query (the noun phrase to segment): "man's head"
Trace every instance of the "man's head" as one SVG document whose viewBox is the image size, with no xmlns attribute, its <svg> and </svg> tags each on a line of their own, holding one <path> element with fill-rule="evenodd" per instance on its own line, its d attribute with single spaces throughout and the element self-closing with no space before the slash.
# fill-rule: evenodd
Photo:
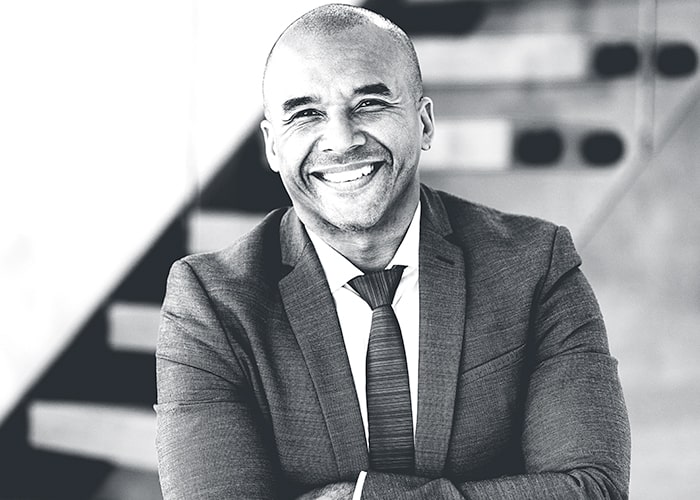
<svg viewBox="0 0 700 500">
<path fill-rule="evenodd" d="M 414 46 L 404 31 L 392 22 L 380 15 L 369 10 L 342 4 L 328 4 L 312 10 L 308 12 L 295 21 L 281 34 L 268 55 L 263 75 L 263 102 L 266 107 L 265 87 L 267 71 L 276 48 L 278 44 L 283 44 L 289 37 L 303 35 L 311 36 L 318 35 L 324 35 L 332 37 L 342 31 L 361 26 L 373 24 L 387 31 L 386 32 L 401 49 L 402 55 L 408 58 L 405 62 L 408 81 L 415 94 L 416 100 L 423 96 L 423 88 L 421 71 Z"/>
<path fill-rule="evenodd" d="M 421 149 L 429 148 L 433 132 L 432 101 L 422 95 L 421 75 L 413 46 L 405 33 L 392 23 L 375 13 L 355 7 L 333 4 L 314 9 L 291 24 L 278 39 L 268 58 L 263 80 L 265 118 L 261 124 L 266 144 L 266 152 L 271 168 L 279 173 L 300 218 L 308 226 L 318 232 L 376 231 L 410 219 L 419 197 L 418 164 Z"/>
</svg>

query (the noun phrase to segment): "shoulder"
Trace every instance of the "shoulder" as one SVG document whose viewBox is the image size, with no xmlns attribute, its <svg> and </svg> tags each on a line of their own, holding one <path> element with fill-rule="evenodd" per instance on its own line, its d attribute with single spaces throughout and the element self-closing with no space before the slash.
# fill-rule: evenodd
<svg viewBox="0 0 700 500">
<path fill-rule="evenodd" d="M 448 193 L 436 190 L 429 190 L 443 206 L 454 237 L 460 241 L 468 240 L 475 244 L 482 243 L 524 246 L 538 245 L 551 246 L 552 240 L 559 227 L 558 225 L 540 218 L 529 216 L 504 212 L 497 209 L 463 199 Z"/>
<path fill-rule="evenodd" d="M 195 275 L 200 283 L 206 287 L 217 284 L 225 287 L 233 282 L 265 283 L 278 281 L 281 270 L 280 243 L 280 226 L 282 217 L 290 208 L 280 208 L 271 212 L 253 229 L 227 247 L 216 251 L 189 255 L 174 263 L 172 273 L 179 268 L 183 268 Z"/>
<path fill-rule="evenodd" d="M 468 201 L 444 192 L 428 189 L 428 199 L 432 195 L 432 203 L 437 203 L 444 208 L 444 215 L 447 219 L 451 233 L 448 238 L 462 249 L 467 261 L 476 267 L 489 269 L 502 268 L 546 272 L 556 259 L 563 267 L 570 268 L 580 265 L 580 258 L 576 251 L 568 229 L 541 218 L 504 212 L 491 207 Z"/>
</svg>

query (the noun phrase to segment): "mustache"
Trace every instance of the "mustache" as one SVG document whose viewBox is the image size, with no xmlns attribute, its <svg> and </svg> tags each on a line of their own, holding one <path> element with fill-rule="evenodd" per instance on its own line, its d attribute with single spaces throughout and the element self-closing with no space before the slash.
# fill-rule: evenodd
<svg viewBox="0 0 700 500">
<path fill-rule="evenodd" d="M 313 151 L 308 154 L 304 163 L 311 164 L 317 167 L 331 167 L 337 165 L 341 165 L 354 163 L 375 162 L 381 161 L 392 162 L 392 156 L 389 150 L 379 145 L 372 147 L 364 147 L 351 150 L 343 153 L 323 152 Z"/>
</svg>

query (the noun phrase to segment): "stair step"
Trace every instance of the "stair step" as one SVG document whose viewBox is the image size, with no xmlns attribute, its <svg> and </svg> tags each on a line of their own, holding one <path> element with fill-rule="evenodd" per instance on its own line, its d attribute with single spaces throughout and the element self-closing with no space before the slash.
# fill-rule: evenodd
<svg viewBox="0 0 700 500">
<path fill-rule="evenodd" d="M 189 237 L 188 248 L 191 253 L 196 253 L 216 250 L 226 247 L 248 232 L 264 218 L 265 213 L 259 213 L 224 211 L 197 210 L 192 213 L 189 219 Z"/>
<path fill-rule="evenodd" d="M 155 353 L 156 342 L 160 318 L 160 305 L 143 303 L 113 302 L 109 307 L 107 312 L 108 324 L 108 333 L 107 337 L 109 346 L 114 350 L 147 353 Z"/>
<path fill-rule="evenodd" d="M 523 122 L 544 120 L 595 125 L 607 124 L 632 130 L 635 124 L 635 118 L 639 113 L 636 109 L 637 89 L 633 80 L 619 80 L 614 82 L 593 82 L 582 85 L 534 85 L 526 88 L 494 86 L 488 87 L 451 87 L 426 85 L 425 94 L 433 99 L 438 127 L 442 120 L 456 118 L 469 119 L 491 116 Z"/>
<path fill-rule="evenodd" d="M 590 166 L 609 167 L 619 165 L 634 144 L 624 131 L 586 123 L 575 123 L 553 120 L 540 123 L 495 118 L 489 119 L 452 118 L 440 119 L 436 125 L 436 131 L 431 150 L 421 155 L 421 168 L 423 172 L 452 170 L 467 171 L 503 171 L 511 168 L 528 167 L 555 167 L 559 169 L 577 169 Z"/>
<path fill-rule="evenodd" d="M 101 460 L 121 466 L 134 469 L 157 470 L 157 464 L 155 446 L 155 414 L 152 409 L 132 407 L 112 404 L 102 404 L 86 402 L 37 400 L 28 404 L 28 426 L 29 442 L 34 448 Z"/>
<path fill-rule="evenodd" d="M 157 473 L 153 471 L 147 471 L 122 468 L 117 468 L 109 474 L 96 493 L 92 496 L 91 500 L 137 499 L 140 500 L 163 500 Z"/>
<path fill-rule="evenodd" d="M 479 85 L 501 83 L 509 84 L 534 81 L 550 82 L 582 81 L 588 74 L 589 42 L 585 36 L 573 33 L 519 33 L 515 34 L 483 34 L 466 37 L 418 37 L 414 39 L 414 45 L 420 61 L 424 80 L 427 85 L 444 84 Z"/>
<path fill-rule="evenodd" d="M 511 156 L 513 135 L 513 125 L 507 120 L 496 118 L 470 119 L 449 118 L 437 120 L 436 131 L 431 150 L 421 156 L 421 168 L 428 169 L 461 168 L 472 170 L 504 170 L 510 167 L 512 162 Z"/>
</svg>

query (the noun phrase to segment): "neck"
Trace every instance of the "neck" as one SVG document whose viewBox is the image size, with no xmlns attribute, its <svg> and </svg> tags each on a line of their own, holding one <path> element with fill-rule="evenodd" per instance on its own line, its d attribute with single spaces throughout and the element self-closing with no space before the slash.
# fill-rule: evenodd
<svg viewBox="0 0 700 500">
<path fill-rule="evenodd" d="M 386 221 L 366 229 L 345 230 L 334 226 L 319 225 L 307 226 L 324 241 L 364 273 L 384 270 L 396 253 L 413 219 L 418 205 L 418 198 L 415 202 Z"/>
<path fill-rule="evenodd" d="M 408 223 L 403 229 L 401 233 L 378 236 L 370 234 L 353 234 L 351 235 L 343 234 L 326 242 L 351 262 L 359 269 L 366 273 L 385 269 L 395 254 L 408 228 Z"/>
<path fill-rule="evenodd" d="M 384 270 L 393 258 L 403 239 L 414 216 L 418 203 L 417 197 L 414 204 L 409 205 L 409 209 L 400 212 L 387 221 L 364 230 L 345 231 L 338 228 L 314 228 L 314 230 L 323 240 L 365 273 Z"/>
</svg>

